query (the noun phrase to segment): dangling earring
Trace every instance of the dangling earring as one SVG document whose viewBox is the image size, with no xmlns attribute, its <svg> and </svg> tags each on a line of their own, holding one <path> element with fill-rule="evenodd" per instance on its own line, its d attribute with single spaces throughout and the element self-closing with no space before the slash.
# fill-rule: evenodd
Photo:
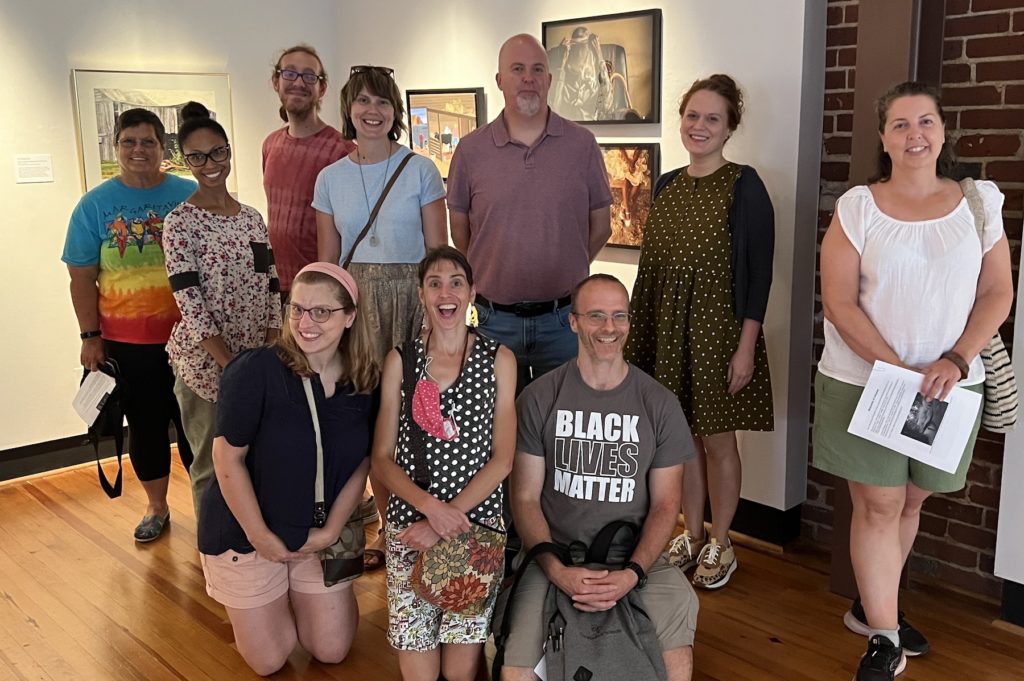
<svg viewBox="0 0 1024 681">
<path fill-rule="evenodd" d="M 469 307 L 469 326 L 475 328 L 479 326 L 479 320 L 478 311 L 475 303 L 471 303 Z"/>
</svg>

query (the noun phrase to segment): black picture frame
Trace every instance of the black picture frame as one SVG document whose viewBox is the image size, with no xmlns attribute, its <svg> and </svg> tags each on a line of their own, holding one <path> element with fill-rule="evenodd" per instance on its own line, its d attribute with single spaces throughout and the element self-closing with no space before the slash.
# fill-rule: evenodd
<svg viewBox="0 0 1024 681">
<path fill-rule="evenodd" d="M 659 8 L 622 13 L 542 22 L 542 43 L 548 54 L 552 83 L 548 98 L 550 108 L 564 118 L 585 124 L 634 124 L 657 123 L 661 122 L 661 87 L 662 13 Z"/>
<path fill-rule="evenodd" d="M 410 149 L 429 158 L 435 163 L 443 179 L 447 180 L 450 159 L 460 139 L 470 132 L 486 123 L 486 107 L 483 87 L 470 88 L 424 89 L 406 91 L 406 107 Z"/>
<path fill-rule="evenodd" d="M 621 143 L 599 143 L 608 176 L 613 202 L 610 207 L 612 235 L 606 245 L 622 248 L 638 249 L 642 247 L 653 198 L 654 184 L 660 173 L 660 143 L 625 142 Z"/>
</svg>

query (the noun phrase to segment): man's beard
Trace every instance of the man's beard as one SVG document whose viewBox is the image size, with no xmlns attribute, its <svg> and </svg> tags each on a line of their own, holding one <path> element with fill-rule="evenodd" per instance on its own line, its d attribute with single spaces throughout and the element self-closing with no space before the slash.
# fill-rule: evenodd
<svg viewBox="0 0 1024 681">
<path fill-rule="evenodd" d="M 307 117 L 319 109 L 319 100 L 311 99 L 306 103 L 301 105 L 296 103 L 287 96 L 282 100 L 282 106 L 287 113 L 291 116 L 299 119 Z"/>
<path fill-rule="evenodd" d="M 541 98 L 536 93 L 517 94 L 516 101 L 516 108 L 519 113 L 524 116 L 531 117 L 539 113 L 542 105 Z"/>
</svg>

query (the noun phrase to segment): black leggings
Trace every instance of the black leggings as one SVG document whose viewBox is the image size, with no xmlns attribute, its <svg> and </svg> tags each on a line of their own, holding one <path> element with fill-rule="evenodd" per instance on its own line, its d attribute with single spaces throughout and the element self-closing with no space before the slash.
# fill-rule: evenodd
<svg viewBox="0 0 1024 681">
<path fill-rule="evenodd" d="M 184 434 L 179 408 L 173 392 L 174 376 L 169 364 L 165 346 L 161 344 L 133 344 L 105 340 L 107 355 L 116 361 L 120 370 L 122 391 L 121 402 L 129 428 L 129 453 L 132 465 L 140 482 L 168 477 L 171 463 L 169 427 L 172 422 L 176 429 L 179 457 L 187 471 L 194 457 Z"/>
</svg>

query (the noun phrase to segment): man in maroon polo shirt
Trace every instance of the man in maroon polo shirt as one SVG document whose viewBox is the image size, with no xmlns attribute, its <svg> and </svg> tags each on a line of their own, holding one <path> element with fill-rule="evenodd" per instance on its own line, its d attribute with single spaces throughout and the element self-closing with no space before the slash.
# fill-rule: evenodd
<svg viewBox="0 0 1024 681">
<path fill-rule="evenodd" d="M 533 379 L 576 356 L 577 340 L 568 323 L 571 289 L 589 275 L 589 265 L 611 235 L 609 207 L 612 201 L 603 159 L 593 134 L 549 110 L 547 97 L 551 79 L 545 50 L 534 37 L 523 34 L 508 39 L 500 49 L 497 82 L 506 106 L 495 120 L 464 137 L 456 148 L 448 173 L 448 206 L 454 245 L 466 254 L 475 272 L 480 331 L 506 345 L 516 354 L 519 370 L 517 394 Z"/>
<path fill-rule="evenodd" d="M 286 300 L 293 277 L 301 268 L 317 259 L 317 236 L 315 213 L 311 206 L 316 178 L 322 169 L 347 155 L 356 146 L 342 137 L 338 130 L 324 122 L 318 114 L 327 86 L 327 75 L 314 48 L 300 44 L 283 51 L 275 66 L 271 82 L 281 101 L 281 117 L 288 124 L 271 133 L 263 143 L 263 161 L 264 183 L 268 207 L 267 224 L 280 282 L 282 299 Z"/>
</svg>

